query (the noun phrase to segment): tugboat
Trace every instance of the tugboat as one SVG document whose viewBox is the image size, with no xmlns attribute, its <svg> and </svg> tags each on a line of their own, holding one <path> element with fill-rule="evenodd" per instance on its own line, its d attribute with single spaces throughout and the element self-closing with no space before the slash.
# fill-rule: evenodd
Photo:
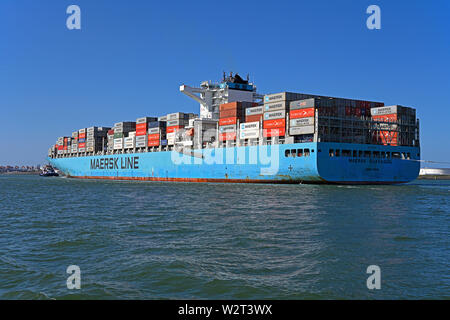
<svg viewBox="0 0 450 320">
<path fill-rule="evenodd" d="M 45 177 L 59 176 L 59 175 L 51 165 L 47 165 L 42 168 L 41 169 L 40 176 Z"/>
</svg>

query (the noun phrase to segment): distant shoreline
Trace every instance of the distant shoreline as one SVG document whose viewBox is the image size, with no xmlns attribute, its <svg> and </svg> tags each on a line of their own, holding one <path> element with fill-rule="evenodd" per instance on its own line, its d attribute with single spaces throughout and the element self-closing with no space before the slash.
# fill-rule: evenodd
<svg viewBox="0 0 450 320">
<path fill-rule="evenodd" d="M 417 178 L 420 180 L 450 180 L 450 175 L 424 175 Z"/>
<path fill-rule="evenodd" d="M 8 172 L 0 172 L 0 175 L 39 175 L 39 172 L 38 171 L 34 172 L 26 172 L 14 171 L 10 172 L 12 171 Z"/>
</svg>

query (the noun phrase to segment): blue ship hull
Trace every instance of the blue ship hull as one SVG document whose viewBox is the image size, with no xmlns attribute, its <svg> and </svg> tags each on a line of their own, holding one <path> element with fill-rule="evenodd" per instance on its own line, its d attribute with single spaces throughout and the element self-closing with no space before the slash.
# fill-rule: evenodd
<svg viewBox="0 0 450 320">
<path fill-rule="evenodd" d="M 95 156 L 57 158 L 49 158 L 50 163 L 70 177 L 79 178 L 125 180 L 201 182 L 266 183 L 328 183 L 351 184 L 382 184 L 405 183 L 417 178 L 420 168 L 420 149 L 416 147 L 408 147 L 318 142 L 320 143 L 306 143 L 284 144 L 270 146 L 249 146 L 195 150 L 193 154 L 186 152 L 166 151 Z M 379 157 L 388 152 L 391 157 Z M 337 150 L 339 154 L 331 154 Z M 394 152 L 397 157 L 392 157 Z M 370 150 L 370 156 L 366 155 Z"/>
</svg>

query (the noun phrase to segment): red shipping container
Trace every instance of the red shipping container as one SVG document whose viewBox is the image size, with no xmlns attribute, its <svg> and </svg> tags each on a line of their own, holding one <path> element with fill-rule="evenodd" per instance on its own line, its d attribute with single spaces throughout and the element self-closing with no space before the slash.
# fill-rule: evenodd
<svg viewBox="0 0 450 320">
<path fill-rule="evenodd" d="M 58 146 L 57 149 L 59 150 L 63 150 L 63 146 Z"/>
<path fill-rule="evenodd" d="M 219 125 L 221 126 L 228 125 L 237 124 L 237 119 L 239 118 L 233 117 L 228 117 L 230 118 L 225 118 L 219 119 Z"/>
<path fill-rule="evenodd" d="M 139 123 L 141 124 L 136 124 L 136 131 L 140 129 L 144 129 L 145 131 L 147 128 L 147 123 Z"/>
<path fill-rule="evenodd" d="M 233 109 L 235 110 L 230 110 L 220 111 L 219 116 L 220 118 L 237 117 L 242 117 L 244 112 L 240 109 Z"/>
<path fill-rule="evenodd" d="M 254 122 L 259 121 L 263 118 L 263 114 L 256 114 L 258 115 L 254 115 L 246 116 L 245 118 L 245 122 Z"/>
<path fill-rule="evenodd" d="M 397 114 L 389 114 L 385 115 L 382 115 L 372 116 L 372 119 L 375 120 L 383 121 L 388 122 L 396 122 L 397 120 Z"/>
<path fill-rule="evenodd" d="M 232 102 L 228 103 L 222 104 L 219 106 L 219 112 L 225 111 L 228 110 L 234 110 L 241 107 L 241 106 L 240 102 Z"/>
<path fill-rule="evenodd" d="M 136 130 L 136 136 L 142 136 L 146 135 L 147 131 L 146 129 L 138 129 L 140 130 Z"/>
<path fill-rule="evenodd" d="M 85 143 L 79 143 L 78 148 L 85 148 Z"/>
<path fill-rule="evenodd" d="M 169 126 L 171 127 L 167 127 L 166 132 L 169 133 L 175 132 L 185 127 L 183 126 Z"/>
<path fill-rule="evenodd" d="M 276 128 L 272 129 L 264 129 L 263 132 L 263 137 L 269 137 L 284 136 L 285 134 L 285 128 Z"/>
<path fill-rule="evenodd" d="M 147 144 L 147 146 L 152 147 L 158 147 L 159 145 L 159 139 L 157 140 L 149 140 Z"/>
<path fill-rule="evenodd" d="M 158 140 L 149 140 L 148 142 L 148 146 L 150 147 L 157 146 L 161 145 L 160 144 L 159 138 Z"/>
<path fill-rule="evenodd" d="M 258 105 L 259 104 L 254 102 L 240 101 L 234 101 L 236 102 L 231 102 L 223 104 L 222 103 L 219 107 L 219 111 L 221 112 L 222 111 L 238 109 L 243 109 L 247 107 L 253 107 Z"/>
<path fill-rule="evenodd" d="M 80 133 L 78 138 L 81 139 L 86 138 L 86 134 L 84 133 Z"/>
<path fill-rule="evenodd" d="M 290 119 L 304 118 L 309 117 L 314 117 L 314 108 L 306 108 L 302 109 L 299 109 L 290 111 Z"/>
<path fill-rule="evenodd" d="M 64 145 L 63 150 L 68 150 L 68 148 L 69 147 L 65 146 Z"/>
<path fill-rule="evenodd" d="M 114 135 L 114 130 L 112 130 L 114 129 L 110 130 L 106 133 L 109 135 Z"/>
<path fill-rule="evenodd" d="M 387 145 L 396 146 L 398 145 L 398 141 L 397 138 L 398 134 L 397 132 L 381 131 L 380 134 L 381 141 L 383 145 Z"/>
<path fill-rule="evenodd" d="M 263 121 L 263 127 L 264 129 L 279 128 L 284 128 L 286 125 L 286 120 L 284 119 L 272 119 L 274 120 L 269 120 Z"/>
<path fill-rule="evenodd" d="M 149 133 L 148 138 L 149 142 L 151 139 L 152 141 L 157 140 L 159 141 L 160 137 L 160 134 L 158 133 L 156 134 L 150 134 Z"/>
<path fill-rule="evenodd" d="M 236 132 L 224 132 L 226 133 L 221 133 L 219 136 L 219 141 L 223 141 L 236 140 Z"/>
</svg>

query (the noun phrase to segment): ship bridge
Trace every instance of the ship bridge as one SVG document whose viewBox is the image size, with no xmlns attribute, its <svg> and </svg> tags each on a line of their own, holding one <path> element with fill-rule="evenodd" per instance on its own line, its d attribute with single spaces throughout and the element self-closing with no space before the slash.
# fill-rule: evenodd
<svg viewBox="0 0 450 320">
<path fill-rule="evenodd" d="M 224 73 L 222 83 L 213 83 L 210 81 L 205 81 L 201 83 L 200 87 L 192 87 L 185 85 L 180 85 L 180 91 L 196 101 L 200 103 L 200 119 L 206 119 L 219 120 L 219 108 L 220 104 L 237 101 L 257 102 L 258 103 L 262 102 L 263 95 L 257 93 L 255 84 L 249 82 L 249 76 L 247 76 L 247 80 L 242 79 L 237 73 L 235 75 L 231 72 L 227 78 Z"/>
</svg>

